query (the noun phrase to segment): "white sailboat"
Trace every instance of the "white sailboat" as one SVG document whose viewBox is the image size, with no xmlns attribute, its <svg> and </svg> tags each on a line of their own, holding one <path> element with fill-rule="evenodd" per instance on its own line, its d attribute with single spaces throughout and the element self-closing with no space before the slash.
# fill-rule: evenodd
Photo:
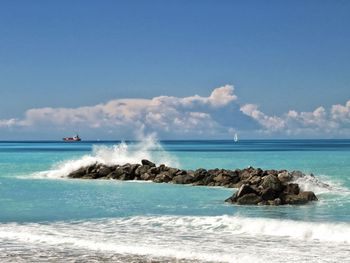
<svg viewBox="0 0 350 263">
<path fill-rule="evenodd" d="M 235 133 L 234 138 L 234 142 L 238 142 L 238 137 L 237 133 Z"/>
</svg>

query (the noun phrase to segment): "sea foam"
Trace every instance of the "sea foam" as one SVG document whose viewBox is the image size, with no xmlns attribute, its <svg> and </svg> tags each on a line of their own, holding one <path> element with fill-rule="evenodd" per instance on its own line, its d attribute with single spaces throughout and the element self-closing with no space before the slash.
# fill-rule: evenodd
<svg viewBox="0 0 350 263">
<path fill-rule="evenodd" d="M 158 257 L 167 257 L 205 261 L 232 262 L 251 262 L 248 260 L 257 260 L 254 262 L 290 262 L 290 255 L 297 261 L 310 256 L 310 262 L 317 262 L 318 258 L 313 261 L 313 254 L 322 257 L 330 257 L 326 249 L 333 249 L 332 259 L 343 260 L 350 243 L 350 225 L 346 223 L 332 223 L 312 222 L 231 216 L 135 216 L 137 217 L 93 220 L 70 222 L 56 222 L 48 224 L 33 223 L 21 224 L 12 223 L 0 225 L 0 240 L 16 241 L 23 246 L 37 244 L 49 250 L 58 247 L 68 250 L 83 249 L 90 251 L 103 251 L 110 253 L 141 255 L 146 255 Z"/>
</svg>

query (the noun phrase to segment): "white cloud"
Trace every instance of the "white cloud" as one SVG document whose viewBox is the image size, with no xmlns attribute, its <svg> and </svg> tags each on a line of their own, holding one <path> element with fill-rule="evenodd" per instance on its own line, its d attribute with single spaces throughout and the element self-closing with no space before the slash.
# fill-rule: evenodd
<svg viewBox="0 0 350 263">
<path fill-rule="evenodd" d="M 349 133 L 350 123 L 350 100 L 346 102 L 345 106 L 341 105 L 333 105 L 330 110 L 327 111 L 324 107 L 321 106 L 310 112 L 298 112 L 294 110 L 291 110 L 280 116 L 269 116 L 259 110 L 257 105 L 253 104 L 246 104 L 241 107 L 241 111 L 248 116 L 249 116 L 256 120 L 261 126 L 261 131 L 270 133 L 275 132 L 282 132 L 288 135 L 312 134 L 317 135 L 323 134 L 324 135 L 343 135 Z"/>
<path fill-rule="evenodd" d="M 344 106 L 339 104 L 335 105 L 333 105 L 331 109 L 331 113 L 332 119 L 341 121 L 342 122 L 350 122 L 350 100 L 348 100 Z"/>
<path fill-rule="evenodd" d="M 13 118 L 12 119 L 8 119 L 0 120 L 0 128 L 3 127 L 10 127 L 15 126 L 18 122 L 19 121 Z"/>
<path fill-rule="evenodd" d="M 329 110 L 321 106 L 310 112 L 301 112 L 292 110 L 278 116 L 266 114 L 255 104 L 245 104 L 240 106 L 236 103 L 237 97 L 234 93 L 234 88 L 230 84 L 214 89 L 208 97 L 196 95 L 185 97 L 160 96 L 149 99 L 117 99 L 91 106 L 72 108 L 53 108 L 49 107 L 29 109 L 24 114 L 23 118 L 0 119 L 0 128 L 23 131 L 28 130 L 32 131 L 63 130 L 69 132 L 76 131 L 89 132 L 93 134 L 103 133 L 129 137 L 142 128 L 149 132 L 157 132 L 167 138 L 194 138 L 198 136 L 218 138 L 228 138 L 237 132 L 241 134 L 245 133 L 251 137 L 263 134 L 264 136 L 276 134 L 280 136 L 309 135 L 317 135 L 321 137 L 325 135 L 350 136 L 350 100 L 343 105 L 339 104 L 332 106 Z"/>
<path fill-rule="evenodd" d="M 214 89 L 208 98 L 197 95 L 183 98 L 167 96 L 161 96 L 150 99 L 120 99 L 112 100 L 106 103 L 92 106 L 73 108 L 53 108 L 49 107 L 30 109 L 26 111 L 23 119 L 18 119 L 0 120 L 0 127 L 57 127 L 71 129 L 76 129 L 76 127 L 85 127 L 98 129 L 118 127 L 123 127 L 136 129 L 142 125 L 151 130 L 180 133 L 195 133 L 202 134 L 212 128 L 220 128 L 220 126 L 210 115 L 211 108 L 216 109 L 226 106 L 238 98 L 234 94 L 234 87 L 230 85 L 225 86 Z"/>
<path fill-rule="evenodd" d="M 270 131 L 275 131 L 283 129 L 285 126 L 285 122 L 282 118 L 275 116 L 269 116 L 265 114 L 259 110 L 257 105 L 253 104 L 245 104 L 239 109 L 246 115 L 251 117 L 255 120 L 267 130 Z"/>
</svg>

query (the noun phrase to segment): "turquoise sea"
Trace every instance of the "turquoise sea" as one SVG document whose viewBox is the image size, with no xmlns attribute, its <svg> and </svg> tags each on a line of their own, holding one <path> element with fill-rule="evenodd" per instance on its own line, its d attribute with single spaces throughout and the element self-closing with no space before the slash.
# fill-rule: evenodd
<svg viewBox="0 0 350 263">
<path fill-rule="evenodd" d="M 243 140 L 236 143 L 232 141 L 158 141 L 149 138 L 138 142 L 102 141 L 70 143 L 50 141 L 0 142 L 0 262 L 350 262 L 350 140 Z M 304 190 L 313 190 L 319 198 L 318 202 L 300 206 L 236 206 L 223 202 L 236 190 L 216 187 L 198 187 L 130 181 L 126 182 L 101 180 L 74 180 L 65 178 L 70 171 L 95 162 L 112 163 L 138 163 L 143 158 L 183 169 L 214 168 L 236 169 L 250 166 L 272 169 L 300 170 L 308 174 L 313 173 L 316 177 L 308 176 L 298 182 Z"/>
</svg>

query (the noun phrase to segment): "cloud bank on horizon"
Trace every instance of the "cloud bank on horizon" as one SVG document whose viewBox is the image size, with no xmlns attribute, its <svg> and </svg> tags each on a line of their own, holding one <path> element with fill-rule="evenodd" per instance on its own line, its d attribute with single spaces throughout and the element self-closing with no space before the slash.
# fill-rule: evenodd
<svg viewBox="0 0 350 263">
<path fill-rule="evenodd" d="M 209 96 L 205 97 L 197 95 L 186 97 L 161 96 L 150 99 L 117 99 L 96 105 L 73 108 L 34 108 L 26 111 L 23 118 L 0 119 L 0 129 L 20 132 L 53 131 L 62 133 L 77 131 L 84 133 L 107 135 L 123 138 L 133 138 L 136 133 L 141 130 L 148 132 L 156 132 L 160 138 L 231 138 L 233 133 L 237 132 L 251 138 L 256 137 L 345 137 L 350 135 L 350 99 L 344 105 L 338 104 L 326 109 L 321 106 L 310 112 L 300 112 L 293 110 L 279 116 L 270 116 L 261 111 L 258 105 L 249 103 L 245 104 L 239 104 L 233 85 L 226 85 L 214 89 Z"/>
</svg>

